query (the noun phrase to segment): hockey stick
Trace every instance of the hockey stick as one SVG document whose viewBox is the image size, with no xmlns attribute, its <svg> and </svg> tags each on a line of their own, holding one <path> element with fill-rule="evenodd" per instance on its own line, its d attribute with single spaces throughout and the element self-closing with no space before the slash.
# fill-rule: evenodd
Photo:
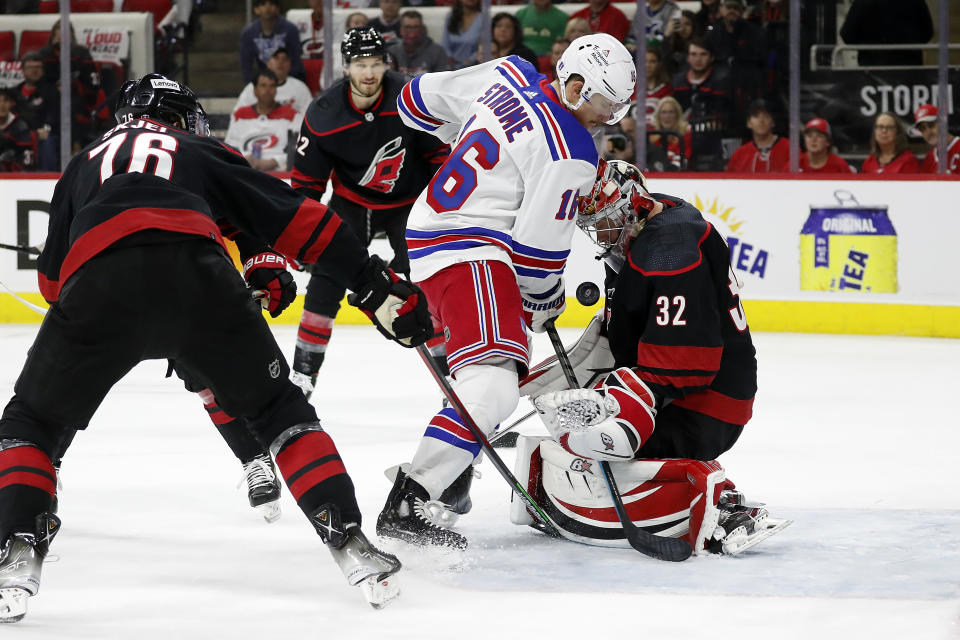
<svg viewBox="0 0 960 640">
<path fill-rule="evenodd" d="M 678 562 L 689 558 L 693 550 L 690 544 L 679 538 L 656 536 L 636 526 L 628 516 L 611 469 L 607 461 L 599 461 L 614 506 L 624 530 L 625 538 L 634 549 L 647 556 L 665 561 Z M 568 383 L 571 388 L 580 388 L 566 352 L 552 319 L 546 322 L 546 330 Z"/>
<path fill-rule="evenodd" d="M 46 315 L 47 310 L 24 299 L 16 293 L 0 280 L 0 286 L 4 289 L 20 303 L 42 315 Z"/>
<path fill-rule="evenodd" d="M 473 420 L 434 359 L 425 344 L 416 347 L 417 352 L 428 368 L 450 404 L 457 412 L 467 428 L 477 440 L 490 461 L 511 487 L 516 496 L 525 504 L 541 530 L 554 537 L 561 537 L 560 533 L 543 510 L 524 488 L 496 452 L 485 435 Z"/>
<path fill-rule="evenodd" d="M 12 245 L 8 244 L 0 243 L 0 249 L 6 249 L 28 254 L 29 255 L 39 255 L 42 251 L 36 247 L 26 246 Z"/>
</svg>

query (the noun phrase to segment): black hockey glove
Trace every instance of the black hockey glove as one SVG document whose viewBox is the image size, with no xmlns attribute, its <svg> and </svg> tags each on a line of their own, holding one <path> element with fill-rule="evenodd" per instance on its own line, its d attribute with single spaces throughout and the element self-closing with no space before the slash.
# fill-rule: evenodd
<svg viewBox="0 0 960 640">
<path fill-rule="evenodd" d="M 416 285 L 401 279 L 376 255 L 370 257 L 361 277 L 364 283 L 360 289 L 348 296 L 348 302 L 359 309 L 369 317 L 384 336 L 406 347 L 415 347 L 427 341 L 433 334 L 433 325 L 424 294 Z"/>
<path fill-rule="evenodd" d="M 287 263 L 286 258 L 271 252 L 262 252 L 248 259 L 243 268 L 243 276 L 249 288 L 254 289 L 254 297 L 259 299 L 262 307 L 270 313 L 271 317 L 275 318 L 295 300 L 297 293 L 297 286 L 292 276 L 286 269 Z"/>
</svg>

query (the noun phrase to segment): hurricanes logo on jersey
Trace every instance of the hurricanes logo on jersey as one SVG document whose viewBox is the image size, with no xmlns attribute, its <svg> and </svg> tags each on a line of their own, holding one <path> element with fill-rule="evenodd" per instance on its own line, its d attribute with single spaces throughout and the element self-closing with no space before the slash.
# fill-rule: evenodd
<svg viewBox="0 0 960 640">
<path fill-rule="evenodd" d="M 359 186 L 364 187 L 384 193 L 390 193 L 394 188 L 397 180 L 403 167 L 406 151 L 402 146 L 402 137 L 398 136 L 384 145 L 378 150 L 363 177 L 359 182 Z"/>
</svg>

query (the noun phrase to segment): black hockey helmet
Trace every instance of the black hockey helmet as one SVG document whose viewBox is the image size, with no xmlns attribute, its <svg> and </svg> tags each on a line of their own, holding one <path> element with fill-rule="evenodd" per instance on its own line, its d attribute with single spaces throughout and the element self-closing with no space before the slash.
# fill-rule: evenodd
<svg viewBox="0 0 960 640">
<path fill-rule="evenodd" d="M 186 86 L 157 73 L 149 73 L 136 80 L 127 81 L 122 85 L 115 112 L 115 118 L 119 124 L 138 117 L 146 116 L 189 132 L 203 136 L 209 135 L 209 128 L 205 111 L 194 93 Z"/>
<path fill-rule="evenodd" d="M 377 56 L 383 58 L 386 62 L 386 51 L 384 42 L 380 34 L 375 28 L 368 26 L 352 28 L 344 34 L 341 45 L 341 49 L 344 65 L 348 65 L 355 58 L 369 56 Z"/>
</svg>

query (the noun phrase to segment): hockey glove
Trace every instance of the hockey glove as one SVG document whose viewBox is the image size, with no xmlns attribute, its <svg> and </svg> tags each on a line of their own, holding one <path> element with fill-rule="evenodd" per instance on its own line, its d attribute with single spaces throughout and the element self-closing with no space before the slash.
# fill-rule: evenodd
<svg viewBox="0 0 960 640">
<path fill-rule="evenodd" d="M 433 334 L 433 324 L 423 292 L 414 284 L 400 278 L 376 255 L 370 257 L 361 277 L 365 284 L 357 291 L 348 296 L 348 302 L 359 309 L 370 318 L 384 336 L 406 347 L 415 347 L 427 341 Z"/>
<path fill-rule="evenodd" d="M 565 309 L 565 291 L 561 280 L 559 296 L 547 302 L 540 303 L 523 298 L 522 302 L 523 310 L 523 316 L 526 324 L 534 333 L 543 333 L 546 329 L 546 322 L 562 314 Z"/>
<path fill-rule="evenodd" d="M 609 374 L 600 386 L 600 391 L 578 389 L 548 393 L 538 397 L 534 403 L 548 431 L 567 451 L 576 455 L 601 460 L 623 460 L 631 458 L 650 437 L 655 427 L 656 400 L 652 391 L 631 369 L 623 367 Z"/>
<path fill-rule="evenodd" d="M 248 287 L 254 290 L 254 298 L 259 298 L 262 307 L 270 313 L 271 317 L 275 318 L 295 300 L 297 292 L 297 286 L 292 276 L 286 269 L 287 262 L 283 256 L 270 252 L 262 252 L 248 259 L 243 268 L 243 275 Z"/>
</svg>

